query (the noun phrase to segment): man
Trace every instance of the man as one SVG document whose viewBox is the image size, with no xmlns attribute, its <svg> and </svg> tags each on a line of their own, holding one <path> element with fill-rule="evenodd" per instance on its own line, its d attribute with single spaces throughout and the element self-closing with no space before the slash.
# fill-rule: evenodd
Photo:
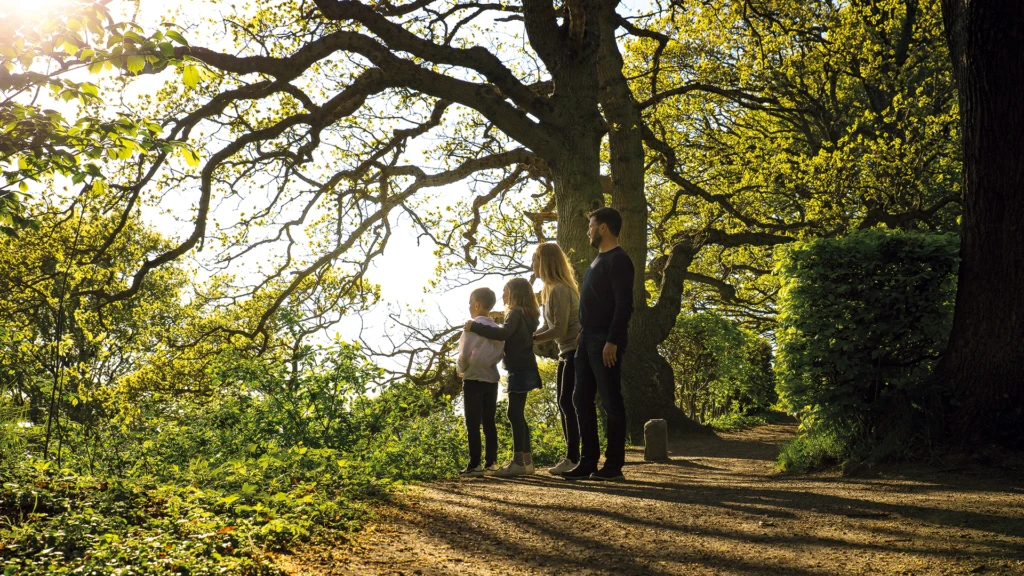
<svg viewBox="0 0 1024 576">
<path fill-rule="evenodd" d="M 599 253 L 586 271 L 580 291 L 579 316 L 581 331 L 575 356 L 576 384 L 573 400 L 579 423 L 582 445 L 579 465 L 562 475 L 571 480 L 587 479 L 604 481 L 621 480 L 625 454 L 626 418 L 621 386 L 621 362 L 626 349 L 628 324 L 633 310 L 632 299 L 634 276 L 634 264 L 617 242 L 622 223 L 621 214 L 611 208 L 601 208 L 589 214 L 588 238 Z M 607 447 L 604 466 L 598 470 L 600 454 L 595 397 L 599 394 L 607 416 Z"/>
</svg>

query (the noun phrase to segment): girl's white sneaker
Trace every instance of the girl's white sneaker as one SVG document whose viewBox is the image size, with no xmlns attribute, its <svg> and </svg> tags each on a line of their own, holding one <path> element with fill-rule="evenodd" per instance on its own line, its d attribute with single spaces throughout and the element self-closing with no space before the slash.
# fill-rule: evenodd
<svg viewBox="0 0 1024 576">
<path fill-rule="evenodd" d="M 525 475 L 529 473 L 525 466 L 518 464 L 513 461 L 509 461 L 505 466 L 487 475 L 498 477 L 511 477 Z"/>
<path fill-rule="evenodd" d="M 468 466 L 466 468 L 459 472 L 459 476 L 464 478 L 467 477 L 479 477 L 485 475 L 485 470 L 482 466 L 478 465 L 472 468 Z"/>
<path fill-rule="evenodd" d="M 548 468 L 548 472 L 553 475 L 560 475 L 571 470 L 578 465 L 567 458 L 563 458 L 559 463 L 552 467 Z"/>
</svg>

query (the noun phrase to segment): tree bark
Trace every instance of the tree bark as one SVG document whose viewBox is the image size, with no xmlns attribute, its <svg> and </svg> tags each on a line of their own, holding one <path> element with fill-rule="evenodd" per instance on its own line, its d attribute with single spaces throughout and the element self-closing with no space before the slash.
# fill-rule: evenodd
<svg viewBox="0 0 1024 576">
<path fill-rule="evenodd" d="M 601 83 L 600 98 L 602 108 L 609 127 L 609 159 L 612 181 L 612 206 L 623 216 L 623 227 L 619 238 L 620 244 L 633 261 L 636 273 L 633 294 L 634 312 L 629 331 L 629 342 L 622 369 L 622 389 L 626 405 L 628 432 L 634 442 L 642 442 L 644 424 L 650 419 L 665 419 L 673 433 L 698 431 L 703 429 L 688 418 L 675 404 L 674 374 L 670 364 L 658 353 L 658 346 L 667 335 L 658 330 L 653 311 L 648 305 L 645 283 L 647 263 L 648 209 L 645 194 L 645 168 L 641 110 L 622 72 L 623 60 L 616 41 L 615 32 L 618 25 L 615 12 L 616 0 L 605 0 L 602 4 L 601 22 L 602 28 L 598 77 Z M 680 310 L 676 306 L 673 316 Z"/>
<path fill-rule="evenodd" d="M 948 385 L 950 393 L 947 423 L 956 441 L 1017 443 L 1024 439 L 1021 410 L 1024 405 L 1024 265 L 1024 166 L 1024 100 L 1020 99 L 1024 76 L 1024 8 L 1017 0 L 943 0 L 943 15 L 958 87 L 963 141 L 963 164 L 964 199 L 961 232 L 961 257 L 956 304 L 950 341 L 936 374 L 938 381 Z"/>
<path fill-rule="evenodd" d="M 580 280 L 590 262 L 596 254 L 587 237 L 588 213 L 604 204 L 601 191 L 600 174 L 600 134 L 578 129 L 567 130 L 565 151 L 556 158 L 546 159 L 551 166 L 554 184 L 554 191 L 558 213 L 557 242 L 566 254 Z"/>
</svg>

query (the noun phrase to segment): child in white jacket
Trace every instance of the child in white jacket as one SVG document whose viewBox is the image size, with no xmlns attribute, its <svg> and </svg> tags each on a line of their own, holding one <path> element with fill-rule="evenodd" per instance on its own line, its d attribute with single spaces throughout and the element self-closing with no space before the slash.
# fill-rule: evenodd
<svg viewBox="0 0 1024 576">
<path fill-rule="evenodd" d="M 463 332 L 460 340 L 457 367 L 464 384 L 464 407 L 469 446 L 470 462 L 459 476 L 484 476 L 485 470 L 496 470 L 497 446 L 497 434 L 495 420 L 499 375 L 497 364 L 502 359 L 504 345 L 502 341 L 488 339 L 467 330 Z M 478 288 L 471 293 L 469 308 L 474 321 L 494 327 L 498 325 L 487 315 L 496 303 L 495 293 L 490 288 Z M 482 424 L 485 438 L 485 460 L 481 466 L 481 448 L 480 429 Z"/>
</svg>

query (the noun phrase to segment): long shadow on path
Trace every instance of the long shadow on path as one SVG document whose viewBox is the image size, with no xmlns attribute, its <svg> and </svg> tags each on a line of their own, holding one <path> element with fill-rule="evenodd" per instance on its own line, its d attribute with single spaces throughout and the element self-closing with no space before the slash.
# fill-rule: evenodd
<svg viewBox="0 0 1024 576">
<path fill-rule="evenodd" d="M 792 426 L 774 426 L 718 437 L 682 438 L 671 445 L 672 462 L 642 463 L 638 451 L 630 450 L 626 483 L 570 482 L 544 474 L 505 480 L 492 478 L 427 484 L 396 505 L 387 521 L 395 531 L 366 552 L 410 569 L 409 573 L 522 574 L 769 574 L 960 573 L 975 572 L 1024 574 L 1024 500 L 1016 478 L 992 473 L 983 478 L 918 471 L 909 475 L 854 479 L 833 476 L 781 477 L 772 470 L 778 442 L 792 435 Z"/>
</svg>

